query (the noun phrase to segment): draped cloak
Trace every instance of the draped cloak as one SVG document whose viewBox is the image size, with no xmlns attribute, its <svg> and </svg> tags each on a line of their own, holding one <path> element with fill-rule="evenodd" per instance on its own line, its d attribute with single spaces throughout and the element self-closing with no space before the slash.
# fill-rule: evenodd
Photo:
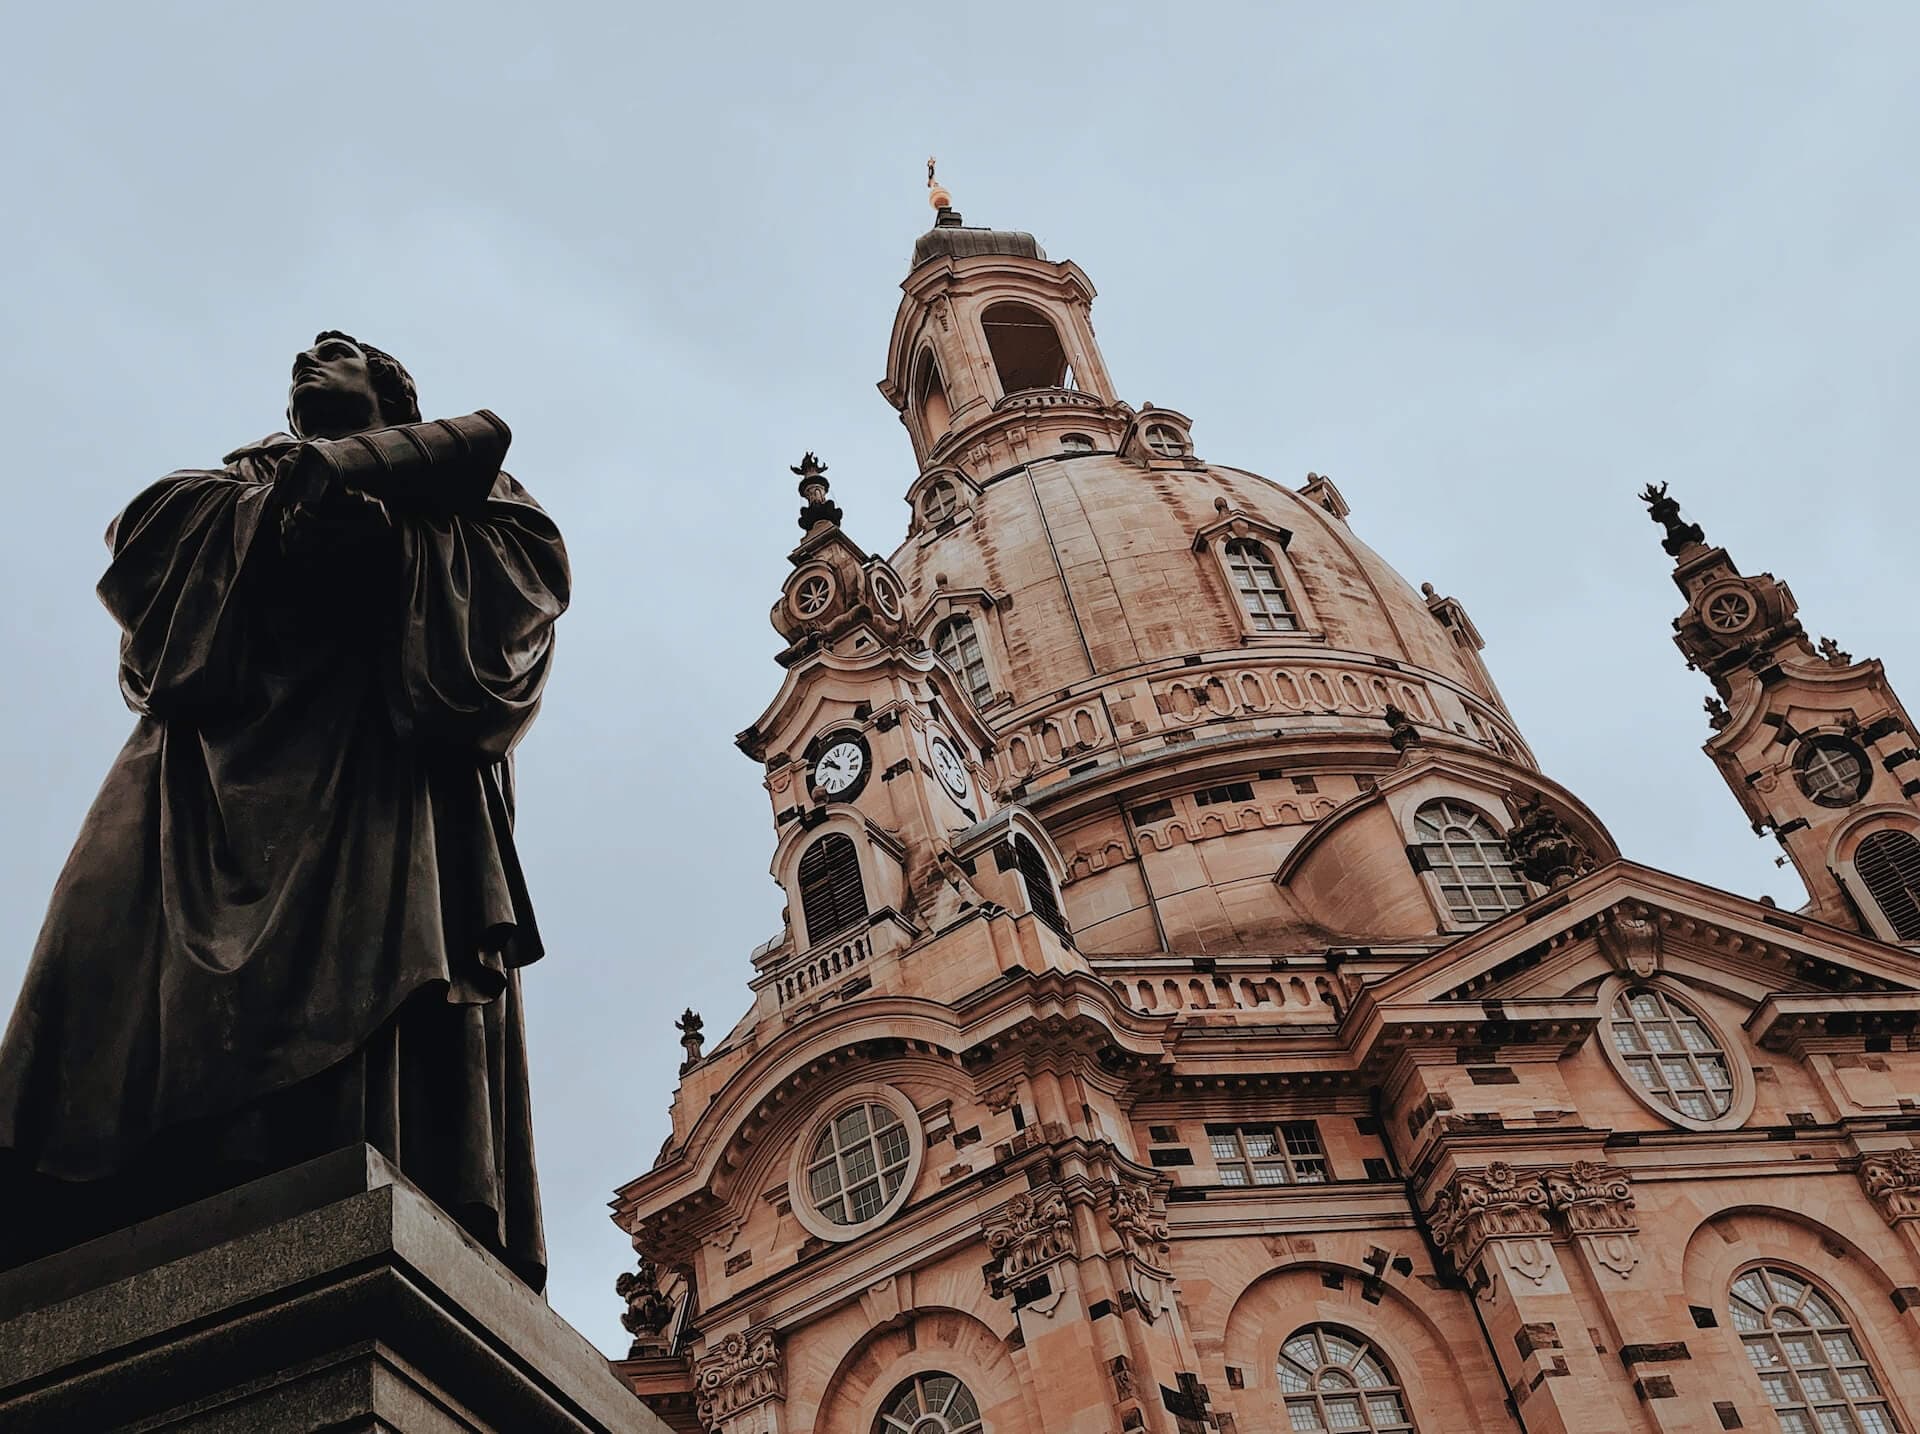
<svg viewBox="0 0 1920 1434">
<path fill-rule="evenodd" d="M 513 842 L 509 753 L 535 716 L 571 579 L 559 531 L 516 481 L 502 473 L 481 510 L 454 517 L 394 513 L 391 534 L 348 560 L 311 561 L 285 551 L 271 474 L 294 440 L 278 435 L 228 456 L 225 469 L 176 471 L 139 495 L 107 532 L 112 558 L 98 593 L 122 628 L 120 686 L 139 721 L 96 798 L 61 876 L 0 1053 L 0 1175 L 56 1220 L 88 1191 L 111 1191 L 111 1224 L 153 1212 L 139 1208 L 360 1141 L 374 1145 L 538 1289 L 545 1277 L 517 970 L 543 953 Z"/>
</svg>

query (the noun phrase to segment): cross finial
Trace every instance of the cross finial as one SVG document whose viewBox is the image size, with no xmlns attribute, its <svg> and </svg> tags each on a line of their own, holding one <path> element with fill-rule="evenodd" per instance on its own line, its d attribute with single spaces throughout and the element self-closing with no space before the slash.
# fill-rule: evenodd
<svg viewBox="0 0 1920 1434">
<path fill-rule="evenodd" d="M 940 184 L 935 177 L 937 160 L 935 156 L 929 156 L 927 163 L 927 185 L 930 205 L 937 211 L 945 211 L 952 207 L 952 198 L 945 186 Z"/>
</svg>

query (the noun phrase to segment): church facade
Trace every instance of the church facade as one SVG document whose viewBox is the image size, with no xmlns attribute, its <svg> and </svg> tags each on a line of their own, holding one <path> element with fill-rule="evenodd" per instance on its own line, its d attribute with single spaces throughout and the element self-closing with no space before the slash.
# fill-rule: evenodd
<svg viewBox="0 0 1920 1434">
<path fill-rule="evenodd" d="M 785 929 L 750 955 L 748 1013 L 711 1042 L 690 1012 L 668 1143 L 613 1203 L 641 1261 L 619 1280 L 634 1348 L 615 1368 L 676 1429 L 724 1434 L 1269 1434 L 1273 1431 L 1915 1431 L 1920 1405 L 1920 740 L 1878 664 L 1808 641 L 1785 583 L 1741 573 L 1661 488 L 1645 494 L 1679 586 L 1677 645 L 1711 683 L 1706 749 L 1753 820 L 1797 865 L 1811 900 L 1792 913 L 1633 863 L 1579 798 L 1537 768 L 1458 601 L 1410 586 L 1354 535 L 1343 495 L 1323 476 L 1292 489 L 1200 456 L 1186 414 L 1123 402 L 1094 341 L 1089 278 L 1023 234 L 968 227 L 936 191 L 937 224 L 916 243 L 881 382 L 917 458 L 906 541 L 884 558 L 852 541 L 817 460 L 798 465 L 803 534 L 771 618 L 783 641 L 780 690 L 738 744 L 765 771 Z"/>
</svg>

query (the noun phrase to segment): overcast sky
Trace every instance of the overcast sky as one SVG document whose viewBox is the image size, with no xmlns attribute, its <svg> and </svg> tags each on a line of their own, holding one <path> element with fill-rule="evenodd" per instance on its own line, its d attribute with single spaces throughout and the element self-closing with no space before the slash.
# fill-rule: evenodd
<svg viewBox="0 0 1920 1434">
<path fill-rule="evenodd" d="M 1098 336 L 1120 393 L 1190 413 L 1200 454 L 1290 483 L 1329 472 L 1353 505 L 1352 526 L 1408 576 L 1460 597 L 1488 642 L 1487 660 L 1544 767 L 1598 809 L 1630 857 L 1745 893 L 1803 900 L 1701 754 L 1705 686 L 1670 643 L 1679 598 L 1635 490 L 1662 480 L 1740 565 L 1790 581 L 1809 631 L 1875 657 L 1920 702 L 1920 644 L 1912 617 L 1916 427 L 1920 8 L 1909 5 L 996 5 L 156 4 L 7 6 L 0 115 L 8 214 L 0 229 L 0 435 L 8 474 L 0 601 L 0 1002 L 10 1005 L 60 862 L 131 720 L 115 691 L 115 630 L 94 599 L 104 525 L 142 485 L 278 427 L 289 358 L 321 327 L 345 327 L 403 358 L 431 415 L 495 407 L 516 429 L 511 465 L 567 533 L 578 580 L 544 714 L 520 752 L 520 842 L 551 954 L 526 980 L 554 1305 L 608 1352 L 625 1350 L 612 1283 L 630 1255 L 603 1202 L 659 1150 L 679 1054 L 670 1017 L 691 1003 L 723 1032 L 746 1005 L 747 952 L 778 926 L 766 797 L 732 740 L 777 689 L 769 610 L 798 532 L 790 462 L 819 450 L 855 538 L 885 553 L 902 537 L 912 450 L 875 386 L 914 236 L 928 224 L 922 166 L 932 152 L 969 222 L 1028 229 L 1095 280 Z"/>
</svg>

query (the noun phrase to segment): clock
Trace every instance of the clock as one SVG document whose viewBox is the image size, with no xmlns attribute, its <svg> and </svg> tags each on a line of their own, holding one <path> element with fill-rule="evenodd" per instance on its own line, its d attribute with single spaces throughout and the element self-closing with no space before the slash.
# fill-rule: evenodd
<svg viewBox="0 0 1920 1434">
<path fill-rule="evenodd" d="M 870 768 L 870 757 L 866 743 L 858 733 L 844 731 L 825 738 L 812 767 L 812 783 L 835 800 L 850 801 L 863 787 Z"/>
<path fill-rule="evenodd" d="M 963 801 L 968 794 L 970 787 L 966 766 L 951 744 L 943 736 L 935 734 L 930 740 L 930 749 L 934 771 L 945 788 L 958 801 Z"/>
</svg>

